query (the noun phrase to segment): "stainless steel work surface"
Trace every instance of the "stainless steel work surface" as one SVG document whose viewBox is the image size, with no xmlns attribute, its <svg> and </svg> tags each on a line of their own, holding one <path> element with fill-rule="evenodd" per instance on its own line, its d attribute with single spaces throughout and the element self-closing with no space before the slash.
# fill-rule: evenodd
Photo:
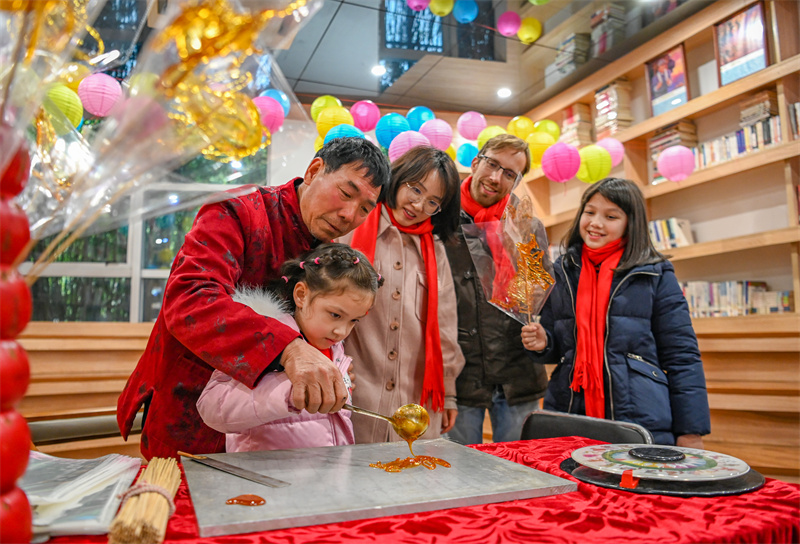
<svg viewBox="0 0 800 544">
<path fill-rule="evenodd" d="M 202 537 L 252 532 L 419 512 L 545 496 L 576 491 L 576 483 L 439 438 L 435 440 L 421 440 L 414 443 L 414 454 L 438 457 L 450 463 L 450 468 L 438 466 L 433 471 L 421 466 L 394 473 L 370 467 L 370 463 L 391 461 L 409 456 L 408 445 L 403 442 L 285 450 L 215 454 L 211 457 L 288 482 L 288 487 L 271 488 L 224 473 L 187 459 L 183 461 L 187 481 Z M 226 500 L 242 494 L 255 494 L 267 500 L 263 506 L 226 505 Z"/>
</svg>

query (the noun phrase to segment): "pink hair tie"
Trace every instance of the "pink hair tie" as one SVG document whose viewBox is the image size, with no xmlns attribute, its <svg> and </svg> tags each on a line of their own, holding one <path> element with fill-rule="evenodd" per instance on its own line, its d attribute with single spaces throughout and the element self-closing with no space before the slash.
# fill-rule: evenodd
<svg viewBox="0 0 800 544">
<path fill-rule="evenodd" d="M 303 269 L 304 269 L 304 261 L 301 261 L 299 265 L 300 268 Z"/>
<path fill-rule="evenodd" d="M 318 265 L 320 264 L 319 261 L 319 257 L 318 257 L 314 259 L 314 264 Z"/>
<path fill-rule="evenodd" d="M 382 278 L 382 277 L 379 273 L 378 275 L 378 280 L 379 282 Z"/>
<path fill-rule="evenodd" d="M 289 280 L 287 276 L 283 275 L 285 276 L 282 276 L 282 278 L 287 284 Z"/>
<path fill-rule="evenodd" d="M 360 262 L 360 258 L 358 257 L 356 257 L 354 263 L 354 264 L 358 264 Z"/>
</svg>

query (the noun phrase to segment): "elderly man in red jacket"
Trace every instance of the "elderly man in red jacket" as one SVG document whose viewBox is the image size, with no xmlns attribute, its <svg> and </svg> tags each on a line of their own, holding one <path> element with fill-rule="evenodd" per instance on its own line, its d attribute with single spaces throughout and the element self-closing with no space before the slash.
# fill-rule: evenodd
<svg viewBox="0 0 800 544">
<path fill-rule="evenodd" d="M 237 285 L 263 286 L 278 277 L 281 264 L 321 243 L 336 239 L 359 226 L 382 197 L 390 166 L 377 147 L 361 138 L 333 139 L 318 152 L 303 176 L 277 187 L 259 187 L 252 193 L 202 207 L 175 260 L 165 290 L 163 304 L 144 353 L 118 400 L 117 418 L 123 437 L 127 438 L 137 411 L 146 408 L 140 449 L 145 458 L 175 456 L 178 450 L 194 453 L 224 452 L 225 436 L 204 425 L 196 408 L 197 399 L 215 368 L 252 387 L 267 371 L 285 371 L 293 385 L 293 403 L 298 409 L 326 413 L 340 410 L 348 395 L 340 372 L 328 358 L 305 342 L 297 332 L 273 319 L 260 316 L 247 306 L 233 302 L 231 296 Z"/>
</svg>

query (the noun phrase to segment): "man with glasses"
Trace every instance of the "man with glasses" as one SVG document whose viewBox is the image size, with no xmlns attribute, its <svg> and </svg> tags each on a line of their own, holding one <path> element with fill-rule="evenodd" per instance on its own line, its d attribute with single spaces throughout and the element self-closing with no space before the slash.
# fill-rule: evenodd
<svg viewBox="0 0 800 544">
<path fill-rule="evenodd" d="M 482 443 L 485 412 L 489 410 L 494 442 L 519 440 L 524 419 L 530 412 L 539 408 L 539 399 L 543 397 L 547 386 L 547 377 L 543 366 L 533 363 L 521 342 L 521 324 L 487 302 L 463 235 L 459 235 L 459 244 L 450 244 L 446 247 L 456 291 L 458 322 L 458 341 L 467 362 L 456 381 L 458 414 L 455 425 L 448 433 L 449 438 L 463 444 Z M 515 135 L 503 134 L 489 140 L 473 160 L 471 166 L 472 175 L 462 182 L 460 224 L 483 223 L 500 220 L 508 203 L 515 204 L 519 200 L 511 192 L 530 169 L 530 157 L 527 143 Z M 489 254 L 499 251 L 499 240 L 487 236 L 487 245 L 481 249 Z"/>
</svg>

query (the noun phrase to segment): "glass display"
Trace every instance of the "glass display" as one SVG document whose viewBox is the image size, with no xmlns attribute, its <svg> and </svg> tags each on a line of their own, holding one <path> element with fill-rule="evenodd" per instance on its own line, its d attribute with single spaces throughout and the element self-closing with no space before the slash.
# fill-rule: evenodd
<svg viewBox="0 0 800 544">
<path fill-rule="evenodd" d="M 124 226 L 117 229 L 80 238 L 71 243 L 62 254 L 57 257 L 54 262 L 84 262 L 107 263 L 123 263 L 127 262 L 128 227 Z M 28 261 L 35 261 L 53 239 L 55 236 L 48 236 L 38 242 L 28 257 Z"/>
<path fill-rule="evenodd" d="M 33 299 L 33 321 L 118 321 L 125 322 L 130 321 L 130 298 L 131 282 L 130 278 L 44 277 L 40 277 L 31 287 Z"/>
<path fill-rule="evenodd" d="M 166 278 L 158 278 L 156 279 L 146 279 L 142 280 L 142 309 L 141 322 L 155 322 L 162 305 L 164 289 L 166 284 Z"/>
<path fill-rule="evenodd" d="M 142 267 L 146 269 L 169 269 L 175 256 L 182 245 L 186 234 L 191 227 L 199 207 L 189 210 L 183 211 L 146 220 L 143 226 L 144 231 L 143 244 L 143 258 Z"/>
</svg>

